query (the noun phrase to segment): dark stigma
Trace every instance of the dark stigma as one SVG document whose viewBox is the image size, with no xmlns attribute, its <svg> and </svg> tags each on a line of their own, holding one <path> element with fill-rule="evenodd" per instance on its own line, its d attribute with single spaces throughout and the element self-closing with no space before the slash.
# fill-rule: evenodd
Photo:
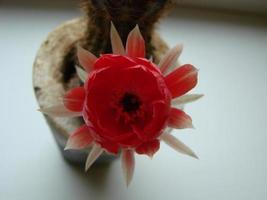
<svg viewBox="0 0 267 200">
<path fill-rule="evenodd" d="M 125 93 L 120 102 L 120 104 L 123 108 L 123 111 L 126 112 L 130 113 L 135 112 L 138 110 L 141 104 L 141 102 L 139 98 L 135 94 L 129 93 Z"/>
</svg>

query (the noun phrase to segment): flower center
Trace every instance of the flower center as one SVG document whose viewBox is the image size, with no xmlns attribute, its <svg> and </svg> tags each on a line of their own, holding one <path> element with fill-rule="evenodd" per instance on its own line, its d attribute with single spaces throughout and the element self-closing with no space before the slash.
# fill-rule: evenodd
<svg viewBox="0 0 267 200">
<path fill-rule="evenodd" d="M 141 102 L 139 98 L 135 94 L 129 93 L 125 93 L 121 99 L 120 101 L 120 105 L 122 106 L 124 112 L 131 113 L 138 111 L 139 107 L 140 109 Z"/>
</svg>

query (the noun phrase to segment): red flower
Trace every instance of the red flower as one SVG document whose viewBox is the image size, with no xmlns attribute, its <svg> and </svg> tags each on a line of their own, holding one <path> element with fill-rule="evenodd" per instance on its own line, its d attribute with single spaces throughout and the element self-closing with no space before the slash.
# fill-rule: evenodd
<svg viewBox="0 0 267 200">
<path fill-rule="evenodd" d="M 64 105 L 42 109 L 43 112 L 58 116 L 73 116 L 82 115 L 85 122 L 83 126 L 70 136 L 65 149 L 79 149 L 87 147 L 89 145 L 93 145 L 86 164 L 86 170 L 90 167 L 97 158 L 104 151 L 115 154 L 122 150 L 122 159 L 127 182 L 131 181 L 134 165 L 134 152 L 141 154 L 145 154 L 152 156 L 157 152 L 160 147 L 160 138 L 179 152 L 196 157 L 192 151 L 177 139 L 172 136 L 168 133 L 164 132 L 167 126 L 171 128 L 188 128 L 192 127 L 192 121 L 190 117 L 181 110 L 172 106 L 171 103 L 183 104 L 198 99 L 202 95 L 184 95 L 197 85 L 197 72 L 196 68 L 189 64 L 181 66 L 170 72 L 182 50 L 181 45 L 178 45 L 167 53 L 158 66 L 144 58 L 145 54 L 145 50 L 144 41 L 140 33 L 138 26 L 129 34 L 125 51 L 120 38 L 113 24 L 111 27 L 111 41 L 114 54 L 104 54 L 97 58 L 89 52 L 81 48 L 78 49 L 78 55 L 79 61 L 85 71 L 77 67 L 78 76 L 85 82 L 84 86 L 75 88 L 66 93 L 64 99 Z"/>
<path fill-rule="evenodd" d="M 95 69 L 90 75 L 84 86 L 85 97 L 83 102 L 77 103 L 77 107 L 84 107 L 80 110 L 83 114 L 83 117 L 87 125 L 94 129 L 94 137 L 97 142 L 109 152 L 117 154 L 120 148 L 127 148 L 134 149 L 143 144 L 158 138 L 165 127 L 170 111 L 170 105 L 171 95 L 165 83 L 164 78 L 155 65 L 148 61 L 140 58 L 131 58 L 126 56 L 116 55 L 109 55 L 107 54 L 100 57 L 95 64 Z M 66 108 L 72 109 L 70 106 Z"/>
</svg>

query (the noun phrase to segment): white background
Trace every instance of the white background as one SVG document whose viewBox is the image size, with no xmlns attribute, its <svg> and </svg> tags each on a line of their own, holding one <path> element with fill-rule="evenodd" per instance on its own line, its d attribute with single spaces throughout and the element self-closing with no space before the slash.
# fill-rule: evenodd
<svg viewBox="0 0 267 200">
<path fill-rule="evenodd" d="M 174 10 L 171 16 L 162 21 L 158 29 L 164 39 L 172 46 L 178 43 L 183 43 L 185 48 L 180 60 L 184 63 L 192 63 L 200 69 L 199 74 L 200 81 L 194 92 L 204 93 L 205 97 L 198 102 L 188 105 L 186 111 L 192 116 L 196 130 L 188 130 L 178 131 L 174 134 L 191 147 L 199 155 L 200 161 L 176 153 L 163 144 L 160 151 L 153 160 L 143 157 L 137 157 L 135 175 L 132 183 L 127 190 L 123 179 L 119 159 L 110 166 L 95 166 L 86 174 L 82 171 L 69 165 L 63 160 L 51 134 L 41 114 L 36 111 L 38 107 L 32 89 L 32 66 L 36 52 L 48 33 L 61 23 L 69 19 L 79 16 L 80 12 L 72 6 L 57 4 L 56 9 L 53 2 L 45 7 L 21 5 L 17 7 L 1 4 L 0 11 L 0 119 L 1 124 L 0 139 L 0 200 L 27 200 L 32 199 L 39 200 L 46 199 L 65 200 L 105 199 L 116 200 L 135 199 L 202 200 L 265 200 L 267 196 L 267 133 L 266 128 L 267 116 L 267 19 L 250 16 L 242 16 L 193 10 Z"/>
<path fill-rule="evenodd" d="M 265 0 L 175 0 L 176 3 L 180 5 L 187 6 L 199 7 L 203 8 L 222 9 L 233 10 L 242 11 L 246 11 L 250 12 L 255 13 L 267 14 L 267 1 Z"/>
</svg>

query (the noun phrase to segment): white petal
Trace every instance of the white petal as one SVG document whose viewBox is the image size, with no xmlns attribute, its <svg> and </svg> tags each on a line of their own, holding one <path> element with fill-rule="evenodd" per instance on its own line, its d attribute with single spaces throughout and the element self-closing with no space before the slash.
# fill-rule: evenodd
<svg viewBox="0 0 267 200">
<path fill-rule="evenodd" d="M 172 100 L 172 105 L 183 105 L 187 103 L 193 102 L 199 99 L 205 95 L 201 94 L 187 94 L 189 95 L 184 95 L 175 99 Z"/>
<path fill-rule="evenodd" d="M 171 105 L 176 107 L 175 108 L 182 110 L 186 109 L 185 108 L 185 105 L 183 104 L 179 105 L 173 104 Z"/>
<path fill-rule="evenodd" d="M 111 40 L 112 50 L 114 54 L 124 55 L 125 53 L 125 51 L 121 38 L 118 33 L 113 23 L 114 22 L 111 22 L 111 26 L 110 35 Z"/>
<path fill-rule="evenodd" d="M 145 42 L 142 36 L 138 25 L 136 25 L 136 26 L 129 34 L 127 39 L 126 50 L 127 55 L 131 57 L 145 57 Z"/>
<path fill-rule="evenodd" d="M 92 165 L 96 160 L 103 152 L 103 150 L 99 145 L 95 144 L 94 144 L 87 158 L 86 163 L 85 170 L 87 171 Z"/>
<path fill-rule="evenodd" d="M 123 173 L 127 186 L 129 185 L 132 179 L 134 171 L 135 163 L 134 153 L 133 150 L 129 150 L 125 149 L 126 150 L 122 150 L 122 155 L 121 159 L 122 163 L 122 167 Z"/>
<path fill-rule="evenodd" d="M 76 67 L 75 66 L 76 70 L 78 76 L 82 82 L 85 82 L 86 81 L 88 77 L 88 73 L 84 70 L 77 66 Z"/>
<path fill-rule="evenodd" d="M 97 57 L 90 52 L 86 50 L 79 46 L 77 47 L 77 51 L 78 49 L 77 54 L 79 62 L 84 69 L 89 73 L 93 70 L 94 64 L 97 59 Z"/>
<path fill-rule="evenodd" d="M 173 136 L 169 134 L 163 134 L 160 138 L 168 145 L 174 149 L 175 150 L 183 154 L 185 154 L 195 158 L 198 159 L 197 155 L 188 147 L 179 140 Z"/>
<path fill-rule="evenodd" d="M 172 69 L 175 64 L 176 64 L 177 60 L 180 55 L 182 51 L 183 47 L 182 45 L 178 45 L 176 46 L 169 51 L 161 60 L 159 64 L 160 65 L 158 65 L 161 70 L 162 73 L 165 74 L 166 74 L 166 72 L 170 71 L 171 67 Z"/>
<path fill-rule="evenodd" d="M 62 104 L 58 105 L 57 105 L 45 108 L 40 108 L 39 111 L 47 115 L 53 116 L 56 117 L 75 117 L 82 116 L 82 113 L 78 112 L 74 112 L 69 110 Z"/>
<path fill-rule="evenodd" d="M 175 108 L 171 108 L 171 110 L 168 121 L 168 126 L 173 128 L 180 129 L 190 128 L 194 128 L 193 126 L 191 117 L 188 115 L 183 111 L 179 109 Z"/>
</svg>

